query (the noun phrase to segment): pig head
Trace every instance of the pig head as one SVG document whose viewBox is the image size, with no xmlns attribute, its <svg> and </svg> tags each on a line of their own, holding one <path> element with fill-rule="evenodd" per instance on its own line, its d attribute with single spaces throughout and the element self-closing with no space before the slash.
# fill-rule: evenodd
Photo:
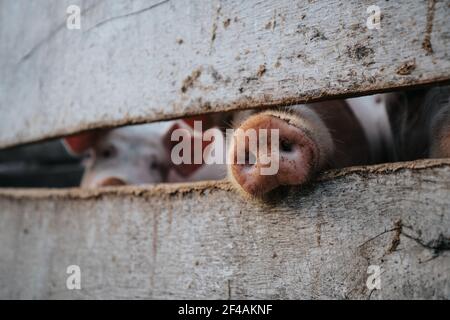
<svg viewBox="0 0 450 320">
<path fill-rule="evenodd" d="M 283 110 L 275 109 L 252 114 L 238 125 L 241 131 L 236 131 L 229 152 L 230 162 L 228 166 L 229 177 L 236 187 L 246 195 L 261 196 L 282 185 L 301 185 L 308 182 L 317 173 L 326 169 L 393 161 L 403 161 L 424 158 L 435 158 L 450 157 L 450 86 L 438 86 L 433 88 L 424 88 L 400 92 L 342 100 L 334 100 L 305 105 L 292 106 Z M 242 134 L 248 129 L 259 130 L 276 129 L 279 133 L 279 143 L 278 172 L 272 175 L 263 175 L 262 170 L 263 166 L 261 158 L 271 158 L 260 152 L 254 153 L 246 146 L 245 159 L 257 159 L 252 163 L 240 163 L 236 161 L 238 149 L 237 142 Z"/>
<path fill-rule="evenodd" d="M 85 156 L 84 162 L 85 170 L 81 183 L 81 187 L 93 188 L 109 186 L 147 184 L 165 182 L 179 182 L 203 180 L 220 179 L 225 176 L 226 170 L 223 166 L 198 164 L 183 164 L 175 165 L 170 159 L 170 151 L 174 144 L 171 140 L 172 132 L 177 129 L 189 127 L 194 119 L 190 118 L 186 121 L 181 120 L 130 126 L 106 130 L 95 130 L 78 134 L 64 138 L 63 143 L 71 154 Z M 205 121 L 205 128 L 211 127 L 211 123 Z M 199 139 L 198 135 L 194 134 L 191 139 Z"/>
<path fill-rule="evenodd" d="M 282 110 L 276 109 L 255 113 L 251 115 L 239 124 L 229 149 L 229 155 L 228 176 L 238 190 L 242 191 L 244 195 L 259 197 L 282 185 L 301 185 L 310 181 L 313 176 L 320 171 L 332 168 L 338 168 L 346 166 L 368 164 L 376 161 L 376 150 L 383 141 L 378 124 L 373 124 L 369 126 L 364 122 L 376 120 L 362 112 L 356 114 L 352 108 L 352 104 L 371 105 L 366 111 L 376 111 L 377 118 L 383 118 L 387 121 L 386 113 L 378 112 L 379 107 L 383 111 L 384 106 L 373 97 L 366 101 L 335 100 L 307 105 L 295 105 Z M 261 148 L 261 143 L 258 133 L 252 136 L 259 140 L 254 144 L 260 149 L 256 152 L 249 149 L 250 139 L 246 140 L 244 159 L 254 159 L 253 163 L 237 161 L 239 150 L 238 141 L 246 138 L 241 136 L 252 130 L 258 132 L 262 130 L 275 130 L 278 134 L 279 143 L 275 153 L 273 148 Z M 273 174 L 264 174 L 263 170 L 266 165 L 262 160 L 270 158 L 277 162 L 278 171 Z"/>
</svg>

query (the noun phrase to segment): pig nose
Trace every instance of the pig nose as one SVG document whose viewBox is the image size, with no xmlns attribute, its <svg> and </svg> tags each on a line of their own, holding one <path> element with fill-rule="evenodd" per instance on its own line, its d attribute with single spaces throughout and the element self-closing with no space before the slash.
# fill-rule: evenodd
<svg viewBox="0 0 450 320">
<path fill-rule="evenodd" d="M 121 179 L 116 177 L 109 177 L 99 182 L 98 187 L 114 186 L 118 186 L 127 185 L 127 183 Z"/>
<path fill-rule="evenodd" d="M 318 149 L 315 143 L 308 135 L 305 130 L 288 123 L 288 121 L 269 114 L 261 114 L 251 117 L 240 126 L 240 130 L 236 131 L 230 150 L 231 154 L 230 156 L 231 162 L 229 166 L 231 178 L 247 193 L 253 196 L 261 196 L 281 185 L 296 185 L 304 183 L 308 180 L 315 168 L 318 159 Z M 259 129 L 267 129 L 267 152 L 261 152 L 260 140 L 258 141 L 258 152 L 252 154 L 248 149 L 248 139 L 246 142 L 246 160 L 253 157 L 256 160 L 251 163 L 239 164 L 237 160 L 238 147 L 236 141 L 243 138 L 238 136 L 244 133 L 249 129 L 253 129 L 257 132 L 256 136 L 258 140 L 260 139 Z M 261 157 L 268 156 L 271 161 L 279 161 L 278 166 L 278 170 L 272 174 L 262 174 L 261 168 L 271 165 L 266 163 L 267 157 L 262 161 Z M 279 134 L 278 150 L 270 150 L 271 129 L 277 129 Z M 274 151 L 278 151 L 278 156 Z"/>
</svg>

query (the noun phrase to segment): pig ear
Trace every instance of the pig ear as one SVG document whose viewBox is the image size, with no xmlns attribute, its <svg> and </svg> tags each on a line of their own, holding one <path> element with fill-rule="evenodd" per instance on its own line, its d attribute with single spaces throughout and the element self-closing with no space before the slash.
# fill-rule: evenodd
<svg viewBox="0 0 450 320">
<path fill-rule="evenodd" d="M 171 137 L 173 132 L 177 129 L 188 129 L 191 133 L 191 150 L 193 150 L 193 147 L 196 140 L 202 140 L 202 133 L 200 132 L 195 133 L 188 127 L 177 122 L 173 124 L 164 137 L 164 145 L 168 154 L 170 159 L 171 151 L 173 147 L 181 142 L 178 141 L 171 141 Z M 170 160 L 171 166 L 177 173 L 184 177 L 187 177 L 191 175 L 200 168 L 201 168 L 203 164 L 194 164 L 194 155 L 192 151 L 191 158 L 191 164 L 186 164 L 182 163 L 178 165 L 172 163 L 172 161 Z M 201 141 L 202 145 L 202 153 L 206 146 L 211 142 L 209 141 L 205 142 Z"/>
<path fill-rule="evenodd" d="M 100 134 L 100 130 L 89 131 L 80 133 L 63 138 L 63 144 L 68 152 L 74 155 L 80 155 L 93 146 L 96 142 Z"/>
</svg>

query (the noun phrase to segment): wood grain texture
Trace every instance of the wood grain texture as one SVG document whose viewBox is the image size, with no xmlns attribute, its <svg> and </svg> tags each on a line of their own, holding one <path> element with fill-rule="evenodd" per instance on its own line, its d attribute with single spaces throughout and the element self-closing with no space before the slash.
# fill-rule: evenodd
<svg viewBox="0 0 450 320">
<path fill-rule="evenodd" d="M 414 1 L 408 0 L 379 2 L 382 18 L 380 30 L 366 28 L 367 9 L 374 1 L 324 1 L 265 1 L 249 0 L 207 1 L 174 0 L 132 1 L 55 0 L 39 2 L 1 0 L 0 6 L 0 147 L 73 133 L 84 129 L 173 118 L 189 114 L 255 107 L 268 107 L 385 90 L 450 80 L 450 35 L 449 4 L 447 0 Z M 65 27 L 66 9 L 69 4 L 79 4 L 82 10 L 81 30 L 69 30 Z"/>
<path fill-rule="evenodd" d="M 417 298 L 450 299 L 450 161 L 440 161 L 428 161 L 370 167 L 327 173 L 318 182 L 306 187 L 286 190 L 278 198 L 265 203 L 247 200 L 234 193 L 227 182 L 141 188 L 114 188 L 92 191 L 75 189 L 61 190 L 0 190 L 0 298 L 200 298 L 239 299 L 253 298 L 292 299 L 296 298 L 371 299 Z M 73 264 L 81 266 L 81 290 L 66 290 L 66 267 Z M 381 290 L 369 291 L 366 286 L 368 265 L 381 266 Z"/>
</svg>

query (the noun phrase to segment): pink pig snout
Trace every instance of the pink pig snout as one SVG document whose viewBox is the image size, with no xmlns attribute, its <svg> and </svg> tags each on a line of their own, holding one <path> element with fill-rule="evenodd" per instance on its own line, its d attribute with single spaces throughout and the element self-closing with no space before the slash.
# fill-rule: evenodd
<svg viewBox="0 0 450 320">
<path fill-rule="evenodd" d="M 127 183 L 123 180 L 119 178 L 115 177 L 109 177 L 107 178 L 102 180 L 98 183 L 98 187 L 115 186 L 120 186 L 127 185 Z"/>
<path fill-rule="evenodd" d="M 236 132 L 230 150 L 230 156 L 231 162 L 229 168 L 231 177 L 244 191 L 253 196 L 261 196 L 281 185 L 297 185 L 306 182 L 314 171 L 316 166 L 319 152 L 315 142 L 310 138 L 304 130 L 288 123 L 288 121 L 269 114 L 260 114 L 252 117 L 245 121 Z M 238 164 L 238 140 L 243 138 L 238 135 L 245 134 L 247 129 L 252 129 L 259 133 L 259 129 L 265 129 L 269 132 L 267 140 L 268 147 L 261 150 L 258 142 L 258 152 L 251 154 L 246 154 L 246 160 L 252 158 L 256 160 L 249 164 L 248 160 L 245 164 Z M 273 159 L 274 150 L 271 150 L 271 137 L 270 133 L 272 129 L 277 129 L 279 134 L 278 149 L 279 158 Z M 278 170 L 272 174 L 263 174 L 262 168 L 268 166 L 266 161 L 262 161 L 261 157 L 269 158 L 273 161 L 279 161 Z M 249 141 L 247 139 L 245 152 L 249 153 Z M 258 139 L 261 137 L 257 134 Z"/>
</svg>

